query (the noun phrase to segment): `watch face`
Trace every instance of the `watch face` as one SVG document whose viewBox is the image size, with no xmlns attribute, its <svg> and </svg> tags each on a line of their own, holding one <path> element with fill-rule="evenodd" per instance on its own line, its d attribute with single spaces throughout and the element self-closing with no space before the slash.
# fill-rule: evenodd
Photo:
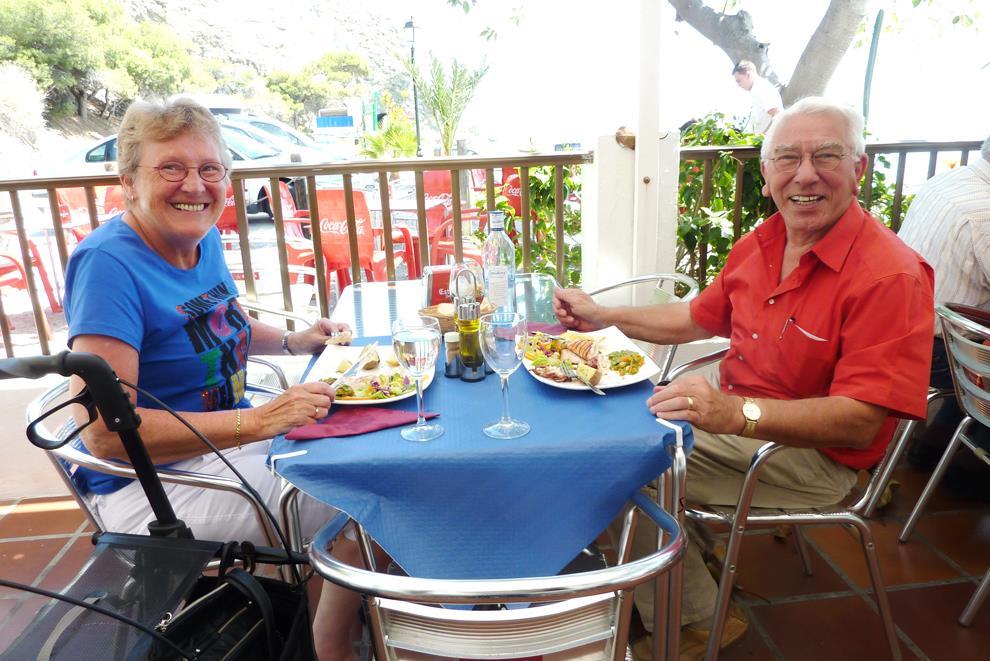
<svg viewBox="0 0 990 661">
<path fill-rule="evenodd" d="M 759 420 L 762 412 L 758 405 L 756 403 L 746 401 L 743 406 L 742 410 L 745 417 L 750 420 Z"/>
</svg>

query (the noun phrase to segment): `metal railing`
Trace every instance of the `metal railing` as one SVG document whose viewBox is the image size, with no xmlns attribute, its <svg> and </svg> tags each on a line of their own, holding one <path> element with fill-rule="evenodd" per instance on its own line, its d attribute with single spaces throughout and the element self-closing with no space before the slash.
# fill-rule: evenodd
<svg viewBox="0 0 990 661">
<path fill-rule="evenodd" d="M 318 231 L 320 215 L 317 177 L 339 175 L 343 180 L 351 280 L 362 280 L 358 241 L 358 224 L 354 201 L 354 175 L 377 174 L 377 188 L 381 193 L 381 246 L 385 254 L 386 278 L 396 279 L 396 253 L 391 239 L 394 228 L 393 211 L 388 193 L 390 174 L 412 172 L 415 182 L 415 233 L 418 238 L 418 264 L 430 265 L 431 239 L 427 218 L 427 200 L 423 172 L 449 170 L 451 187 L 448 201 L 453 260 L 462 261 L 466 205 L 471 195 L 461 187 L 462 174 L 476 169 L 485 171 L 484 207 L 493 208 L 503 185 L 495 181 L 495 172 L 511 167 L 519 171 L 521 190 L 517 224 L 522 251 L 521 270 L 530 271 L 534 235 L 530 221 L 520 222 L 531 218 L 530 169 L 548 165 L 554 176 L 557 274 L 564 274 L 564 167 L 592 162 L 591 152 L 564 152 L 493 158 L 465 157 L 434 159 L 358 161 L 327 164 L 234 169 L 231 174 L 236 221 L 236 235 L 247 300 L 259 300 L 254 275 L 258 260 L 251 246 L 243 181 L 250 179 L 268 179 L 267 191 L 278 191 L 280 182 L 297 181 L 297 197 L 309 209 L 310 229 L 304 245 L 316 256 L 323 255 L 323 235 Z M 39 296 L 35 271 L 43 268 L 32 255 L 39 251 L 31 244 L 33 235 L 43 232 L 55 243 L 48 245 L 53 256 L 48 266 L 64 273 L 73 242 L 108 218 L 100 197 L 102 187 L 120 184 L 116 175 L 104 175 L 0 181 L 0 194 L 8 194 L 10 210 L 6 218 L 0 217 L 0 229 L 11 237 L 16 234 L 17 251 L 9 256 L 23 265 L 25 288 L 30 299 L 41 352 L 50 354 L 48 324 Z M 287 236 L 286 226 L 301 224 L 290 220 L 279 195 L 271 194 L 268 200 L 272 213 L 283 309 L 293 311 L 291 288 L 294 277 L 301 270 L 314 284 L 319 314 L 330 315 L 330 279 L 323 259 L 314 257 L 310 269 L 301 269 L 290 263 L 289 247 L 299 247 L 299 236 Z M 46 196 L 50 219 L 29 226 L 28 216 L 22 206 L 20 193 Z M 85 210 L 82 222 L 70 218 L 61 189 L 84 189 Z M 8 316 L 0 298 L 0 330 L 7 356 L 14 356 Z M 0 256 L 0 284 L 3 280 L 6 266 L 13 262 Z M 224 238 L 234 245 L 234 235 Z"/>
</svg>

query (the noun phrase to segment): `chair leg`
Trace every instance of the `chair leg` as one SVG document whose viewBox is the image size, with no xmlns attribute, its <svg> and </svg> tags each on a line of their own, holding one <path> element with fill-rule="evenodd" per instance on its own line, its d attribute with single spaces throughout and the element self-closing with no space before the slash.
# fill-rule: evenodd
<svg viewBox="0 0 990 661">
<path fill-rule="evenodd" d="M 950 463 L 961 443 L 961 436 L 972 420 L 968 415 L 959 424 L 943 455 L 931 476 L 902 530 L 898 538 L 903 543 L 908 540 L 923 510 Z"/>
<path fill-rule="evenodd" d="M 844 518 L 858 529 L 877 606 L 891 654 L 891 658 L 896 661 L 900 661 L 901 657 L 899 644 L 890 606 L 876 550 L 873 536 L 866 521 L 852 513 L 850 513 Z"/>
<path fill-rule="evenodd" d="M 963 626 L 970 627 L 977 611 L 981 606 L 990 592 L 990 569 L 988 569 L 977 589 L 966 606 L 958 621 Z"/>
<path fill-rule="evenodd" d="M 711 661 L 717 659 L 720 650 L 722 637 L 731 599 L 737 565 L 737 561 L 745 529 L 748 512 L 748 507 L 743 511 L 737 510 L 732 523 L 732 530 L 728 539 L 721 577 L 719 583 L 715 610 L 705 656 L 706 661 Z"/>
<path fill-rule="evenodd" d="M 807 576 L 812 576 L 814 573 L 811 565 L 810 556 L 808 552 L 805 538 L 803 532 L 802 526 L 792 526 L 792 532 L 799 556 L 801 560 L 804 573 Z"/>
</svg>

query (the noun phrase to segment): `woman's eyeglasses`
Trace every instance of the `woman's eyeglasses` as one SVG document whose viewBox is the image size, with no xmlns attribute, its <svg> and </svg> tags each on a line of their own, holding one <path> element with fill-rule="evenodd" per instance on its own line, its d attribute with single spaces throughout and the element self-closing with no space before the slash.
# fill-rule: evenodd
<svg viewBox="0 0 990 661">
<path fill-rule="evenodd" d="M 832 151 L 820 151 L 808 156 L 810 159 L 814 168 L 819 171 L 831 171 L 836 169 L 844 158 L 850 154 Z M 765 160 L 773 162 L 774 166 L 781 172 L 788 173 L 795 172 L 800 166 L 804 159 L 803 155 L 789 153 Z"/>
<path fill-rule="evenodd" d="M 182 181 L 187 177 L 189 169 L 197 171 L 201 179 L 207 182 L 214 183 L 222 181 L 229 170 L 223 164 L 212 162 L 203 164 L 197 167 L 190 167 L 178 162 L 167 162 L 158 166 L 136 166 L 155 170 L 164 180 L 171 182 L 177 182 Z"/>
</svg>

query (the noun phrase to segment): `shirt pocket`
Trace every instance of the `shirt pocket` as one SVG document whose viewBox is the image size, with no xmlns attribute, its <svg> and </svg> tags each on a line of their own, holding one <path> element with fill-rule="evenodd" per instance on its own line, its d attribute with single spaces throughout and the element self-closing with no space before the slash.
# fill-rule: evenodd
<svg viewBox="0 0 990 661">
<path fill-rule="evenodd" d="M 827 332 L 801 324 L 792 318 L 787 321 L 778 339 L 780 356 L 778 372 L 782 387 L 800 396 L 826 395 L 834 373 L 837 343 Z"/>
</svg>

